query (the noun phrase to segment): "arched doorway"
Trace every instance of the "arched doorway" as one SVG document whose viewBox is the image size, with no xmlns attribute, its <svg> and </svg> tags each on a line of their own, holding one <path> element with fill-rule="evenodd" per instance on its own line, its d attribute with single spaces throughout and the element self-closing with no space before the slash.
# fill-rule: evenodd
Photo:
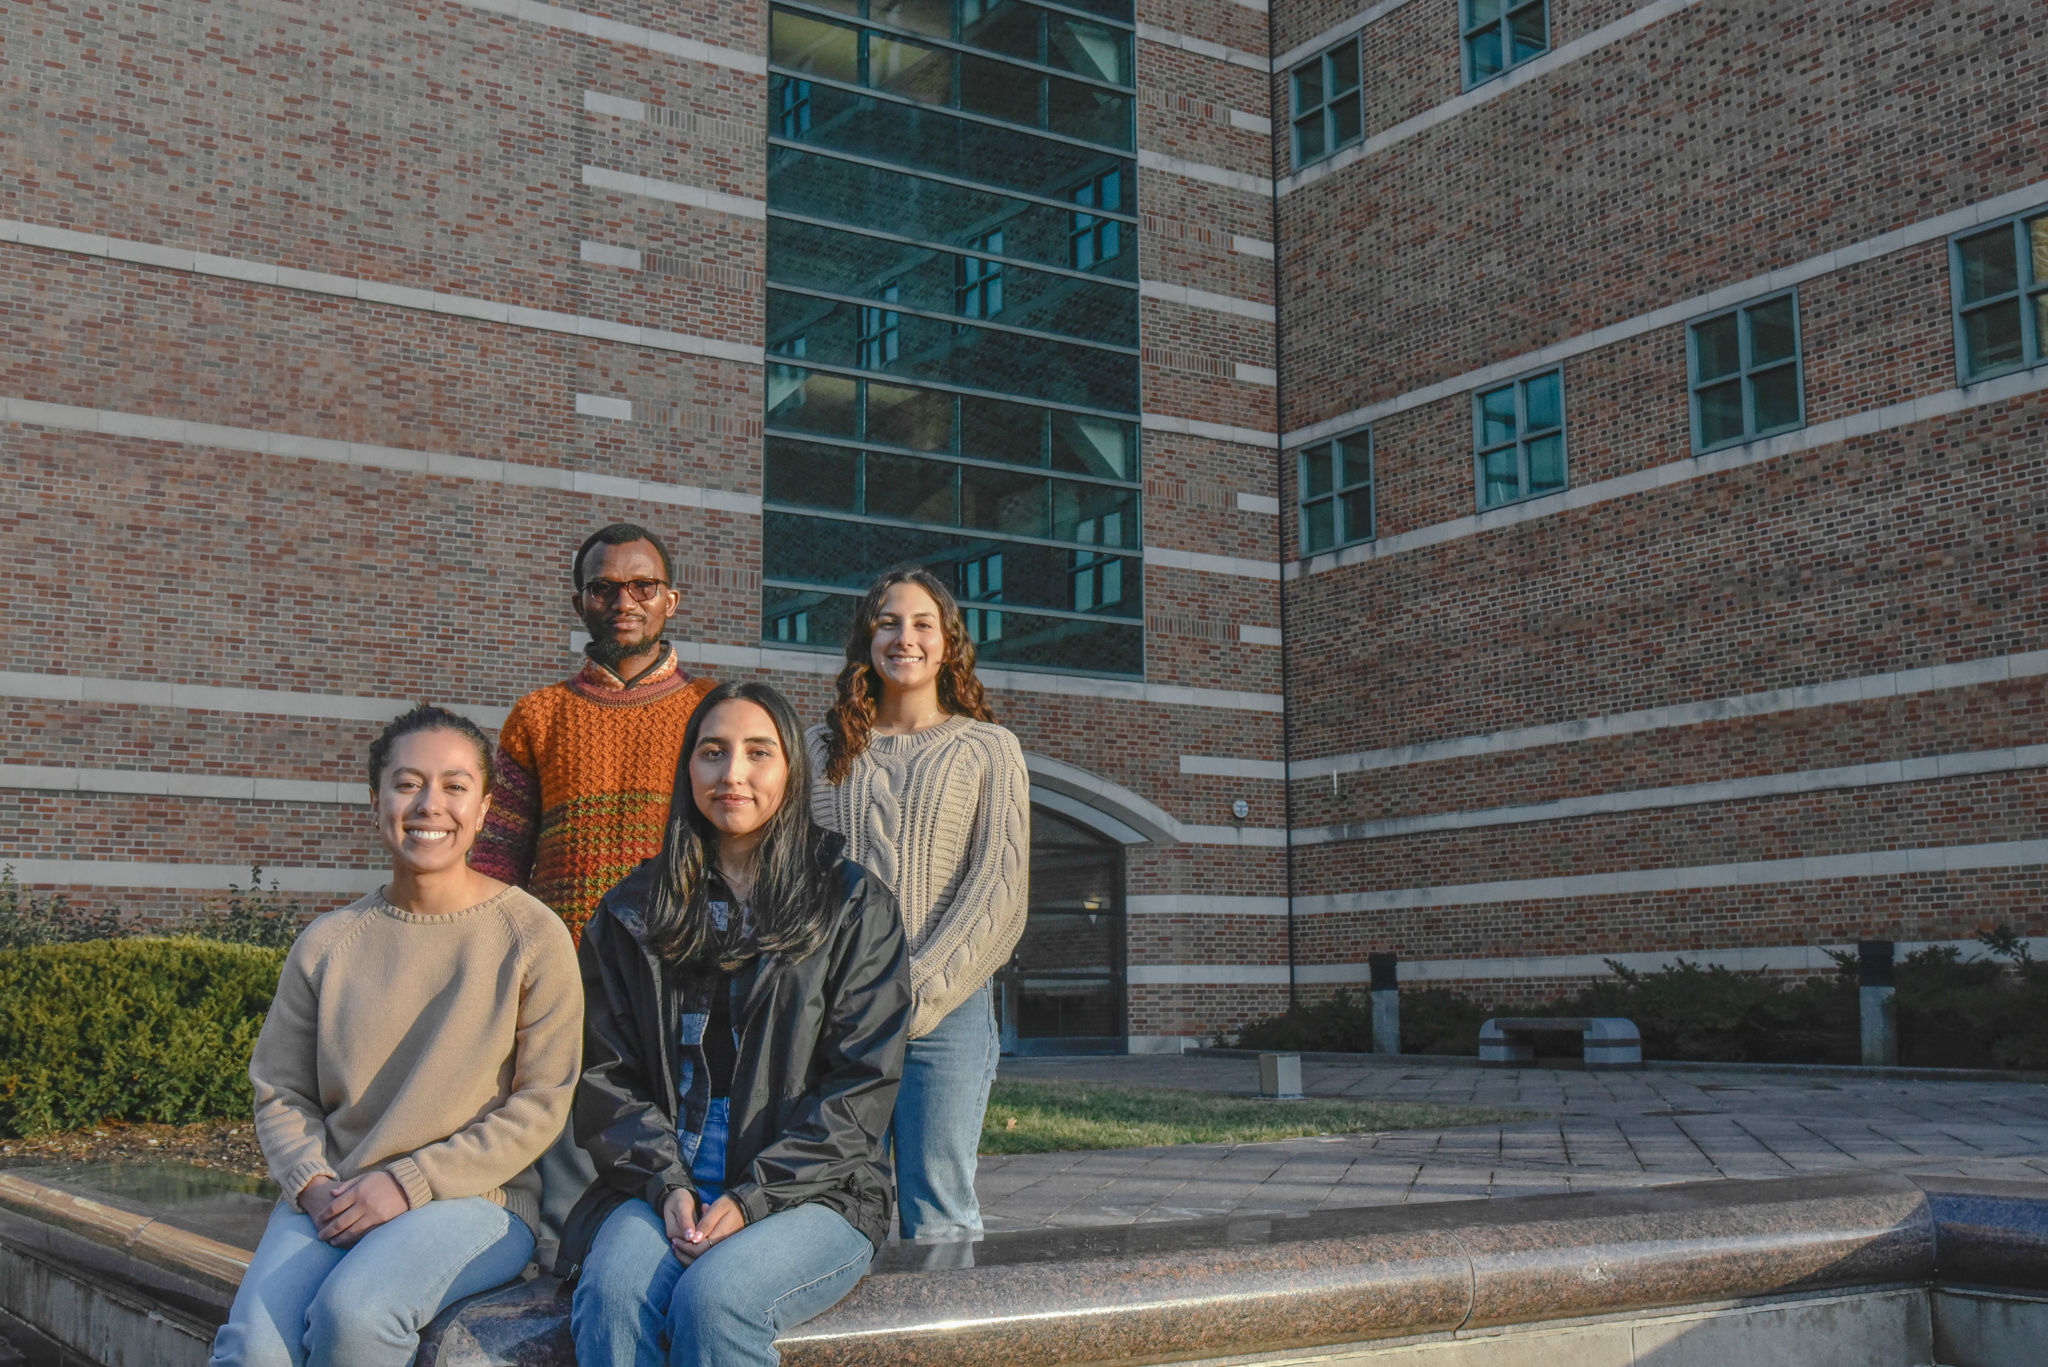
<svg viewBox="0 0 2048 1367">
<path fill-rule="evenodd" d="M 1126 1049 L 1125 999 L 1124 859 L 1122 845 L 1036 803 L 1032 808 L 1030 904 L 1026 928 L 1010 963 L 996 976 L 1003 1052 L 1010 1054 L 1121 1053 Z"/>
</svg>

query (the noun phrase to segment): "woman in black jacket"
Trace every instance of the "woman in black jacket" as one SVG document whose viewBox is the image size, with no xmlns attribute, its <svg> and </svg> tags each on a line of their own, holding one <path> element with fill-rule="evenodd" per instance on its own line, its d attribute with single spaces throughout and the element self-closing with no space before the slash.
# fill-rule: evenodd
<svg viewBox="0 0 2048 1367">
<path fill-rule="evenodd" d="M 785 698 L 764 683 L 723 684 L 700 702 L 688 727 L 663 849 L 605 896 L 579 949 L 586 1001 L 585 1067 L 575 1101 L 575 1134 L 599 1172 L 567 1221 L 561 1266 L 575 1284 L 571 1321 L 579 1367 L 654 1367 L 659 1363 L 775 1367 L 774 1336 L 832 1306 L 860 1280 L 889 1227 L 894 1192 L 883 1149 L 901 1074 L 912 998 L 901 922 L 891 893 L 841 854 L 842 842 L 813 823 L 801 726 Z"/>
</svg>

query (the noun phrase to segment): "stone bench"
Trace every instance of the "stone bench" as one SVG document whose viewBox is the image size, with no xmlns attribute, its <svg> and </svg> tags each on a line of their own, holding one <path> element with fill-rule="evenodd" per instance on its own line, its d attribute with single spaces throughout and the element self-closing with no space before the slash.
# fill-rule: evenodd
<svg viewBox="0 0 2048 1367">
<path fill-rule="evenodd" d="M 1533 1036 L 1541 1032 L 1568 1032 L 1582 1035 L 1586 1070 L 1641 1069 L 1643 1061 L 1640 1035 L 1635 1025 L 1625 1018 L 1571 1017 L 1545 1018 L 1506 1018 L 1491 1018 L 1482 1025 L 1479 1040 L 1479 1055 L 1482 1065 L 1492 1067 L 1531 1067 L 1535 1059 Z"/>
</svg>

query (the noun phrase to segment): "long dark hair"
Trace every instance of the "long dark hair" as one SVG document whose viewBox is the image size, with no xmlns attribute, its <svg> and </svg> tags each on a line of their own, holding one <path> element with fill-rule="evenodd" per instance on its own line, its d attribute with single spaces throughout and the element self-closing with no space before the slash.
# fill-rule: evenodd
<svg viewBox="0 0 2048 1367">
<path fill-rule="evenodd" d="M 647 913 L 650 944 L 667 961 L 734 969 L 754 954 L 778 953 L 799 961 L 819 946 L 828 935 L 835 896 L 827 832 L 814 821 L 809 803 L 810 773 L 800 720 L 785 696 L 767 683 L 747 681 L 719 684 L 698 703 L 687 727 L 663 843 L 655 862 L 654 887 Z M 718 831 L 696 805 L 689 767 L 707 718 L 718 706 L 730 701 L 754 702 L 770 716 L 789 767 L 782 806 L 768 819 L 766 833 L 756 849 L 757 867 L 749 923 L 743 927 L 735 913 L 722 933 L 710 916 L 708 887 Z"/>
<path fill-rule="evenodd" d="M 946 711 L 989 723 L 996 719 L 975 673 L 976 651 L 954 596 L 938 577 L 920 566 L 889 570 L 877 579 L 857 607 L 845 651 L 847 660 L 837 677 L 837 698 L 826 719 L 827 782 L 836 786 L 847 779 L 853 763 L 868 747 L 883 683 L 872 665 L 872 645 L 881 606 L 890 588 L 907 583 L 927 591 L 939 609 L 945 652 L 937 683 L 939 701 Z"/>
</svg>

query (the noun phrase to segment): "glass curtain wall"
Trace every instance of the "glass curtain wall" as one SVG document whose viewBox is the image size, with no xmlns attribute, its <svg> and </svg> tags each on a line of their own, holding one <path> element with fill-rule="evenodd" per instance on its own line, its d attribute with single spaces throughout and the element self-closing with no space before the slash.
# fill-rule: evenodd
<svg viewBox="0 0 2048 1367">
<path fill-rule="evenodd" d="M 838 649 L 860 593 L 880 570 L 916 562 L 951 580 L 986 663 L 1126 676 L 1143 673 L 1132 8 L 1128 0 L 810 0 L 771 5 L 763 632 L 766 644 Z"/>
</svg>

